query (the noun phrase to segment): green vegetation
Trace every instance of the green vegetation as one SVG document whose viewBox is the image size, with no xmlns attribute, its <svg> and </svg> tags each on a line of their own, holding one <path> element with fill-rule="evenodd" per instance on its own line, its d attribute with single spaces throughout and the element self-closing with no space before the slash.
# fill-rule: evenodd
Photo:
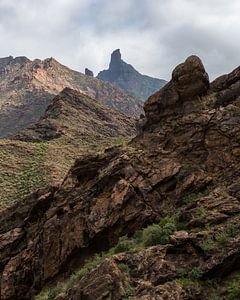
<svg viewBox="0 0 240 300">
<path fill-rule="evenodd" d="M 16 198 L 19 198 L 25 196 L 30 193 L 33 189 L 38 187 L 44 184 L 46 179 L 45 172 L 44 170 L 41 170 L 40 165 L 44 159 L 44 157 L 48 147 L 46 143 L 40 143 L 39 142 L 37 151 L 35 152 L 26 168 L 19 174 L 19 178 L 16 184 L 17 191 L 15 195 Z"/>
<path fill-rule="evenodd" d="M 121 237 L 116 245 L 108 251 L 100 254 L 97 254 L 90 259 L 86 261 L 83 267 L 79 271 L 75 273 L 65 282 L 59 283 L 56 287 L 43 290 L 37 297 L 36 295 L 36 300 L 52 300 L 60 293 L 65 293 L 86 274 L 98 266 L 107 258 L 115 254 L 125 252 L 130 252 L 143 249 L 147 246 L 161 244 L 165 244 L 169 242 L 170 235 L 173 234 L 177 227 L 176 218 L 165 217 L 157 224 L 153 224 L 142 230 L 138 230 L 133 237 L 129 238 L 127 236 Z M 129 283 L 127 283 L 125 289 L 124 293 L 123 298 L 127 298 L 131 296 L 133 292 L 133 290 Z M 119 269 L 127 275 L 129 274 L 130 270 L 127 264 L 119 263 L 118 265 Z M 191 276 L 195 278 L 199 274 L 199 270 L 195 270 Z"/>
<path fill-rule="evenodd" d="M 185 289 L 186 289 L 198 286 L 199 284 L 198 282 L 191 280 L 193 279 L 186 278 L 182 277 L 184 278 L 180 278 L 175 281 L 180 285 Z"/>
<path fill-rule="evenodd" d="M 202 100 L 205 105 L 206 108 L 209 109 L 213 109 L 214 107 L 215 101 L 218 94 L 219 93 L 214 92 L 204 97 L 203 98 Z"/>
<path fill-rule="evenodd" d="M 121 263 L 119 263 L 118 266 L 121 271 L 127 274 L 129 274 L 130 270 L 127 264 Z"/>
<path fill-rule="evenodd" d="M 227 288 L 228 294 L 228 295 L 227 299 L 230 300 L 239 300 L 240 298 L 240 276 L 238 276 L 232 280 L 229 284 Z"/>
<path fill-rule="evenodd" d="M 47 185 L 58 185 L 64 178 L 77 157 L 84 154 L 89 154 L 103 151 L 105 148 L 126 143 L 130 138 L 109 138 L 94 140 L 94 137 L 89 141 L 77 139 L 72 139 L 60 138 L 50 142 L 38 143 L 26 142 L 3 139 L 0 140 L 0 211 L 12 205 L 37 188 L 44 187 Z"/>
<path fill-rule="evenodd" d="M 196 212 L 196 215 L 199 217 L 203 218 L 207 216 L 208 215 L 208 211 L 204 208 L 203 207 L 199 208 Z"/>
<path fill-rule="evenodd" d="M 187 275 L 189 279 L 194 280 L 198 280 L 202 277 L 203 273 L 203 272 L 200 267 L 193 267 L 188 273 Z"/>
<path fill-rule="evenodd" d="M 185 204 L 189 204 L 197 201 L 199 197 L 200 196 L 194 193 L 192 193 L 188 195 L 182 199 L 182 202 Z"/>
<path fill-rule="evenodd" d="M 203 239 L 205 240 L 201 241 L 200 246 L 204 251 L 209 251 L 215 249 L 217 245 L 216 244 L 212 238 L 206 238 L 208 239 Z"/>
<path fill-rule="evenodd" d="M 209 251 L 214 249 L 218 247 L 220 245 L 224 245 L 227 243 L 238 234 L 240 230 L 240 226 L 239 225 L 229 224 L 224 230 L 220 231 L 214 233 L 212 237 L 205 239 L 200 243 L 200 247 L 205 251 Z"/>
<path fill-rule="evenodd" d="M 177 120 L 173 120 L 171 123 L 171 126 L 173 130 L 176 130 L 180 128 L 180 125 L 178 121 Z"/>
<path fill-rule="evenodd" d="M 189 296 L 193 295 L 194 297 L 195 292 L 199 293 L 202 289 L 203 283 L 201 280 L 201 278 L 203 274 L 203 272 L 199 266 L 195 266 L 190 270 L 185 273 L 182 277 L 176 280 L 176 282 L 180 285 L 186 290 L 188 291 Z"/>
</svg>

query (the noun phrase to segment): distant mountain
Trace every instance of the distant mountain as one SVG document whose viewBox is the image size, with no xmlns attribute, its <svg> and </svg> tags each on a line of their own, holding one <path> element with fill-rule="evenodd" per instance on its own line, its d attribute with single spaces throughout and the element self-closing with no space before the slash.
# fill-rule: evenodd
<svg viewBox="0 0 240 300">
<path fill-rule="evenodd" d="M 128 64 L 121 59 L 121 54 L 119 48 L 112 53 L 109 68 L 110 69 L 102 71 L 98 74 L 97 78 L 111 83 L 114 85 L 123 89 L 131 95 L 135 97 L 139 98 L 144 101 L 151 95 L 157 91 L 166 84 L 166 80 L 154 78 L 144 75 L 140 74 L 132 65 Z"/>
<path fill-rule="evenodd" d="M 42 61 L 38 59 L 32 61 L 25 57 L 15 57 L 10 56 L 5 58 L 0 58 L 0 138 L 12 135 L 25 128 L 30 124 L 37 121 L 44 115 L 45 111 L 52 99 L 66 87 L 72 88 L 93 98 L 106 105 L 130 116 L 137 117 L 143 112 L 142 107 L 139 100 L 129 95 L 122 90 L 110 84 L 95 78 L 72 70 L 61 64 L 53 58 L 49 58 Z"/>
<path fill-rule="evenodd" d="M 47 141 L 62 137 L 73 139 L 79 139 L 82 141 L 90 141 L 102 140 L 103 138 L 126 137 L 136 134 L 136 120 L 106 106 L 98 102 L 86 95 L 66 87 L 59 95 L 55 97 L 47 109 L 44 116 L 37 122 L 15 135 L 14 139 L 31 142 L 36 142 Z"/>
</svg>

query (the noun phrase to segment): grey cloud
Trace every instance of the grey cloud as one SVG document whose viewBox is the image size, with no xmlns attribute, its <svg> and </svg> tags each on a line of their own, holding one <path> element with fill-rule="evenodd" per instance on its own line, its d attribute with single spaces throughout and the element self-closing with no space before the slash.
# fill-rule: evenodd
<svg viewBox="0 0 240 300">
<path fill-rule="evenodd" d="M 96 73 L 108 65 L 110 54 L 115 48 L 121 48 L 124 59 L 133 65 L 143 73 L 158 77 L 169 79 L 172 69 L 189 55 L 196 54 L 202 58 L 207 70 L 212 78 L 229 71 L 239 65 L 240 44 L 238 39 L 240 26 L 239 16 L 240 8 L 240 2 L 236 0 L 176 0 L 123 0 L 119 1 L 105 0 L 10 0 L 0 0 L 0 31 L 1 39 L 0 56 L 13 55 L 25 55 L 31 58 L 43 58 L 53 56 L 61 62 L 77 70 L 83 70 L 86 66 L 92 69 Z"/>
</svg>

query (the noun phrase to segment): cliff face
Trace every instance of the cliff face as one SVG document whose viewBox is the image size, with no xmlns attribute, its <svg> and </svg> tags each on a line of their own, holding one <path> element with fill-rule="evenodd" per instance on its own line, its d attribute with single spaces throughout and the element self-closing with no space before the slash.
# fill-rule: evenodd
<svg viewBox="0 0 240 300">
<path fill-rule="evenodd" d="M 240 110 L 237 99 L 224 107 L 215 105 L 217 100 L 209 88 L 208 76 L 199 58 L 193 55 L 174 70 L 171 81 L 161 90 L 148 99 L 145 105 L 146 118 L 140 134 L 128 146 L 109 149 L 102 154 L 79 157 L 59 188 L 36 192 L 16 207 L 4 212 L 0 218 L 1 299 L 29 299 L 44 286 L 50 283 L 62 274 L 67 275 L 84 265 L 84 260 L 101 251 L 106 251 L 117 244 L 111 255 L 101 259 L 86 270 L 86 266 L 64 286 L 60 284 L 58 288 L 47 292 L 47 298 L 39 296 L 38 299 L 123 299 L 129 297 L 133 299 L 206 299 L 219 297 L 224 300 L 233 295 L 233 289 L 237 284 L 240 272 L 239 262 L 240 250 L 240 179 L 239 175 L 240 159 Z M 118 238 L 125 235 L 129 237 L 121 240 L 117 245 Z M 135 232 L 147 226 L 146 231 Z M 235 287 L 234 294 L 238 295 L 239 290 Z"/>
<path fill-rule="evenodd" d="M 144 75 L 140 74 L 139 72 L 134 69 L 134 67 L 128 64 L 121 59 L 121 54 L 119 48 L 112 53 L 110 62 L 109 69 L 100 72 L 97 77 L 102 80 L 107 81 L 124 90 L 131 95 L 141 99 L 143 102 L 152 94 L 158 90 L 166 84 L 165 80 L 154 78 Z"/>
<path fill-rule="evenodd" d="M 110 84 L 72 70 L 62 65 L 53 58 L 42 60 L 38 60 L 31 61 L 24 57 L 7 57 L 0 60 L 0 137 L 5 137 L 14 134 L 28 125 L 36 121 L 43 116 L 46 109 L 55 95 L 59 94 L 65 87 L 69 87 L 85 94 L 112 108 L 113 108 L 129 116 L 136 117 L 142 113 L 142 107 L 137 99 L 128 95 L 122 90 L 115 87 Z"/>
</svg>

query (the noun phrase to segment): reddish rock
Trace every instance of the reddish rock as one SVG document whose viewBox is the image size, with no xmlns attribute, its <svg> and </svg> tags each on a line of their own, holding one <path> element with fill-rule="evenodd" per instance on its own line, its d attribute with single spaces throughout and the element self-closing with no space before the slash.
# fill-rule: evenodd
<svg viewBox="0 0 240 300">
<path fill-rule="evenodd" d="M 55 280 L 57 276 L 70 273 L 82 265 L 84 260 L 93 254 L 106 250 L 115 244 L 120 236 L 131 235 L 137 230 L 157 222 L 164 216 L 178 216 L 180 224 L 185 226 L 184 231 L 178 229 L 170 238 L 170 243 L 166 245 L 159 245 L 131 253 L 126 253 L 109 258 L 94 270 L 84 276 L 66 295 L 62 295 L 62 299 L 103 299 L 112 295 L 114 299 L 122 299 L 124 290 L 129 283 L 132 288 L 133 299 L 190 299 L 207 299 L 212 289 L 207 284 L 210 279 L 216 281 L 216 292 L 221 291 L 229 275 L 233 276 L 239 269 L 240 246 L 239 242 L 240 226 L 239 208 L 240 191 L 239 178 L 240 156 L 240 109 L 233 104 L 211 110 L 206 109 L 202 102 L 208 86 L 207 76 L 199 59 L 193 56 L 175 70 L 172 81 L 163 89 L 149 99 L 145 106 L 147 121 L 142 133 L 127 146 L 108 149 L 103 154 L 81 157 L 77 160 L 60 187 L 44 193 L 37 192 L 14 208 L 10 209 L 1 215 L 0 241 L 4 243 L 0 249 L 1 299 L 30 299 L 34 293 Z M 181 278 L 202 281 L 204 289 L 187 288 L 181 284 Z M 129 274 L 124 274 L 117 264 L 125 263 L 129 268 Z M 188 87 L 186 77 L 191 82 Z"/>
</svg>

